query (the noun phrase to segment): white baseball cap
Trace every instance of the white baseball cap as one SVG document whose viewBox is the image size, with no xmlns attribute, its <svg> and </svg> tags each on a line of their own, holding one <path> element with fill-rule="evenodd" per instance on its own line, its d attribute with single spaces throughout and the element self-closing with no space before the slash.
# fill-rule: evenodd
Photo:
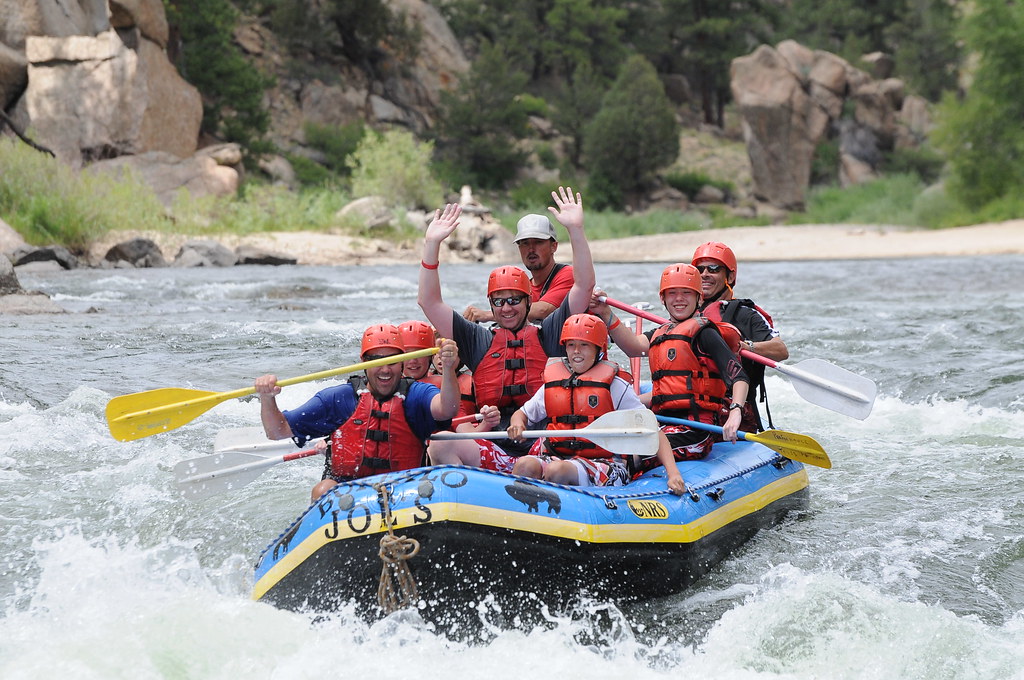
<svg viewBox="0 0 1024 680">
<path fill-rule="evenodd" d="M 521 218 L 517 224 L 517 232 L 513 242 L 515 243 L 528 239 L 548 239 L 557 241 L 556 233 L 550 221 L 546 216 L 538 214 L 528 214 Z"/>
</svg>

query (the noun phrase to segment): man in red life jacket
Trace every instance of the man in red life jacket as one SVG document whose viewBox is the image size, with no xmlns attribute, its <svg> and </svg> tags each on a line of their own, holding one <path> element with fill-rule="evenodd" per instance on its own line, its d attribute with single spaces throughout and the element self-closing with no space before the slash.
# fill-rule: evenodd
<svg viewBox="0 0 1024 680">
<path fill-rule="evenodd" d="M 530 298 L 531 302 L 528 318 L 530 322 L 538 322 L 556 310 L 568 294 L 574 281 L 572 266 L 555 262 L 554 257 L 558 244 L 555 229 L 546 215 L 530 214 L 520 219 L 517 225 L 517 232 L 513 242 L 518 246 L 523 264 L 530 273 Z M 466 319 L 476 322 L 494 322 L 494 316 L 490 309 L 481 309 L 471 305 L 462 313 Z"/>
<path fill-rule="evenodd" d="M 487 294 L 497 327 L 490 329 L 465 319 L 443 300 L 437 268 L 441 244 L 457 228 L 461 207 L 452 203 L 437 211 L 426 231 L 420 273 L 418 302 L 426 317 L 443 337 L 452 337 L 458 343 L 463 361 L 472 372 L 477 404 L 481 406 L 498 406 L 500 417 L 486 416 L 485 429 L 506 428 L 510 415 L 541 387 L 544 366 L 548 357 L 565 354 L 558 340 L 562 324 L 571 314 L 585 312 L 596 280 L 593 265 L 583 226 L 582 198 L 570 188 L 560 187 L 552 195 L 557 207 L 548 208 L 568 231 L 572 245 L 575 280 L 566 298 L 555 312 L 543 319 L 539 327 L 528 323 L 531 284 L 526 273 L 517 267 L 505 266 L 492 271 L 488 279 Z M 529 445 L 504 439 L 499 441 L 485 440 L 434 441 L 430 447 L 431 460 L 438 464 L 465 464 L 509 472 L 516 456 L 528 453 Z"/>
<path fill-rule="evenodd" d="M 459 393 L 454 371 L 459 361 L 457 344 L 450 340 L 441 340 L 438 344 L 446 377 L 440 387 L 402 377 L 402 362 L 365 369 L 364 376 L 350 378 L 345 384 L 321 390 L 302 406 L 282 412 L 275 398 L 281 391 L 275 375 L 265 375 L 255 380 L 255 390 L 261 402 L 261 419 L 267 436 L 271 441 L 291 437 L 301 447 L 308 439 L 330 436 L 331 440 L 322 481 L 313 487 L 311 499 L 315 500 L 339 482 L 385 472 L 414 468 L 423 464 L 427 440 L 439 421 L 451 420 L 459 409 Z M 362 337 L 360 355 L 365 362 L 405 353 L 399 328 L 389 324 L 378 324 L 366 329 Z"/>
<path fill-rule="evenodd" d="M 623 325 L 606 303 L 599 301 L 604 292 L 597 289 L 590 307 L 592 313 L 606 320 L 610 336 L 628 357 L 648 355 L 653 389 L 640 397 L 656 414 L 716 424 L 724 418 L 723 439 L 736 441 L 749 381 L 739 360 L 730 348 L 716 325 L 697 313 L 701 292 L 701 279 L 698 270 L 690 264 L 674 264 L 663 270 L 659 293 L 671 319 L 667 324 L 638 336 Z M 677 460 L 697 459 L 707 455 L 714 441 L 707 432 L 674 425 L 663 425 L 662 430 L 668 437 Z M 731 401 L 727 398 L 731 390 Z"/>
<path fill-rule="evenodd" d="M 543 479 L 560 484 L 586 486 L 614 486 L 623 484 L 630 478 L 627 466 L 622 457 L 602 449 L 589 440 L 571 437 L 572 431 L 588 426 L 601 416 L 615 410 L 645 409 L 628 381 L 621 377 L 618 364 L 602 359 L 606 352 L 608 336 L 605 322 L 592 314 L 575 314 L 565 321 L 560 340 L 566 349 L 566 357 L 548 359 L 544 374 L 544 386 L 513 414 L 507 431 L 510 439 L 519 441 L 528 424 L 550 420 L 551 437 L 536 440 L 529 455 L 521 457 L 514 463 L 513 474 Z M 660 433 L 658 460 L 666 469 L 670 489 L 679 495 L 685 491 L 685 485 L 674 461 L 670 443 L 664 433 Z M 569 436 L 555 436 L 556 431 Z"/>
<path fill-rule="evenodd" d="M 409 320 L 398 325 L 402 338 L 403 345 L 406 352 L 434 347 L 436 341 L 434 329 L 427 323 L 417 320 Z M 426 377 L 431 365 L 431 360 L 437 356 L 429 356 L 406 360 L 403 364 L 403 376 L 414 380 L 421 380 Z"/>
<path fill-rule="evenodd" d="M 739 330 L 745 348 L 776 361 L 785 361 L 789 356 L 788 348 L 773 323 L 771 316 L 751 300 L 734 298 L 733 291 L 737 277 L 737 260 L 732 250 L 721 242 L 709 242 L 699 246 L 694 252 L 691 262 L 700 272 L 703 301 L 700 312 L 713 321 L 723 321 L 733 325 Z M 765 429 L 757 405 L 757 393 L 760 388 L 760 400 L 765 403 L 767 419 L 771 423 L 764 386 L 764 365 L 742 358 L 743 367 L 751 382 L 741 424 L 742 431 L 759 432 Z"/>
</svg>

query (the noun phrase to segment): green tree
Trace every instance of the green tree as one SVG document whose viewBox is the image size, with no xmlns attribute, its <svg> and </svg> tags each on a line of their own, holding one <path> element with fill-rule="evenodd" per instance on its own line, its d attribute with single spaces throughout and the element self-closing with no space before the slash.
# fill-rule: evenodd
<svg viewBox="0 0 1024 680">
<path fill-rule="evenodd" d="M 605 97 L 600 111 L 586 129 L 584 140 L 585 160 L 591 172 L 592 187 L 600 197 L 599 201 L 617 207 L 629 199 L 630 194 L 641 189 L 654 171 L 674 161 L 679 154 L 679 131 L 673 108 L 652 65 L 643 56 L 633 55 L 623 66 L 618 77 Z"/>
<path fill-rule="evenodd" d="M 973 8 L 963 21 L 962 30 L 967 51 L 977 57 L 977 64 L 973 71 L 973 80 L 962 100 L 949 93 L 940 106 L 938 129 L 932 134 L 935 144 L 948 154 L 951 175 L 947 185 L 951 194 L 972 208 L 977 209 L 1019 191 L 1024 182 L 1024 99 L 1019 95 L 1024 89 L 1024 3 L 1001 0 L 975 0 Z"/>
<path fill-rule="evenodd" d="M 955 5 L 947 2 L 935 2 L 931 0 L 907 0 L 906 10 L 902 21 L 892 23 L 884 32 L 887 48 L 892 51 L 895 61 L 895 73 L 907 83 L 909 89 L 932 101 L 939 101 L 944 92 L 955 90 L 957 74 L 962 62 L 962 52 L 956 40 L 957 12 Z"/>
<path fill-rule="evenodd" d="M 440 113 L 436 129 L 438 158 L 454 169 L 459 181 L 486 188 L 500 188 L 513 178 L 527 156 L 517 145 L 517 140 L 526 135 L 528 115 L 521 97 L 528 79 L 525 74 L 515 69 L 505 54 L 497 47 L 485 46 L 454 92 L 442 92 Z"/>
<path fill-rule="evenodd" d="M 239 17 L 237 10 L 226 0 L 165 0 L 168 19 L 172 32 L 180 36 L 180 51 L 178 55 L 178 70 L 185 79 L 197 87 L 203 96 L 204 115 L 202 126 L 203 131 L 215 137 L 239 143 L 247 153 L 267 151 L 271 146 L 263 139 L 269 126 L 269 115 L 263 104 L 263 92 L 273 85 L 273 79 L 262 74 L 246 60 L 238 46 L 233 42 L 232 31 Z"/>
</svg>

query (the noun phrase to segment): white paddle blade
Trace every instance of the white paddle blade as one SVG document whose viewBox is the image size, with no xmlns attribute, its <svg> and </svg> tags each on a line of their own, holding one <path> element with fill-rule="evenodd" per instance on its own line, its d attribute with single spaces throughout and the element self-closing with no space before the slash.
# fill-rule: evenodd
<svg viewBox="0 0 1024 680">
<path fill-rule="evenodd" d="M 253 427 L 226 429 L 218 432 L 214 441 L 214 449 L 216 453 L 232 451 L 261 454 L 267 456 L 298 450 L 292 439 L 268 440 L 262 426 Z"/>
<path fill-rule="evenodd" d="M 258 454 L 228 451 L 180 462 L 174 466 L 176 484 L 185 497 L 194 500 L 205 498 L 245 486 L 260 476 L 265 469 L 283 461 L 281 457 L 266 457 Z"/>
<path fill-rule="evenodd" d="M 805 400 L 838 413 L 862 420 L 866 419 L 872 410 L 878 387 L 872 380 L 820 359 L 813 358 L 802 361 L 795 366 L 778 365 L 777 369 L 790 378 L 796 392 Z"/>
</svg>

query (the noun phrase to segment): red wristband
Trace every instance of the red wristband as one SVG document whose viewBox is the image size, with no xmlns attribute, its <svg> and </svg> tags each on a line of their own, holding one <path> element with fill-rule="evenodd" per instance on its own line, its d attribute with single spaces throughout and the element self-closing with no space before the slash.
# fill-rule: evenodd
<svg viewBox="0 0 1024 680">
<path fill-rule="evenodd" d="M 438 263 L 431 265 L 426 263 L 425 261 L 421 260 L 421 266 L 426 269 L 430 270 L 434 270 L 438 269 L 439 265 L 439 263 Z"/>
<path fill-rule="evenodd" d="M 617 316 L 612 323 L 612 324 L 608 326 L 608 331 L 611 331 L 620 326 L 622 322 L 621 321 Z"/>
</svg>

